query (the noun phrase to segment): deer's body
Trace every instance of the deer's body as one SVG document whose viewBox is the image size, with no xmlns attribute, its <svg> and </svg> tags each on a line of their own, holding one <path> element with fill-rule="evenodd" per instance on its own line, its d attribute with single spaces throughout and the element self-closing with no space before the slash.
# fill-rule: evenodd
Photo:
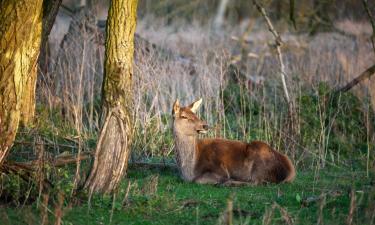
<svg viewBox="0 0 375 225">
<path fill-rule="evenodd" d="M 177 161 L 181 174 L 184 180 L 200 183 L 217 184 L 252 184 L 290 182 L 295 178 L 295 170 L 293 165 L 287 156 L 276 151 L 267 144 L 260 141 L 254 141 L 250 143 L 224 139 L 199 139 L 197 134 L 207 130 L 208 127 L 205 122 L 198 118 L 195 113 L 201 102 L 200 100 L 187 107 L 180 107 L 178 101 L 174 104 L 173 115 L 174 115 L 173 128 Z"/>
</svg>

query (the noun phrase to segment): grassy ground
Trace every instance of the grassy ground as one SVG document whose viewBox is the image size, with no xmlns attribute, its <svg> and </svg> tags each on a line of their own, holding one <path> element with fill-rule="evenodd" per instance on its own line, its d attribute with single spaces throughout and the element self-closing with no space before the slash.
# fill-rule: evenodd
<svg viewBox="0 0 375 225">
<path fill-rule="evenodd" d="M 370 190 L 374 184 L 374 176 L 366 178 L 366 173 L 340 169 L 326 169 L 320 172 L 308 171 L 300 171 L 295 181 L 291 184 L 268 185 L 253 187 L 229 187 L 202 185 L 183 182 L 174 169 L 160 169 L 138 168 L 131 167 L 128 174 L 128 178 L 123 183 L 118 194 L 114 199 L 109 196 L 93 196 L 90 204 L 85 200 L 73 206 L 65 201 L 64 207 L 63 224 L 187 224 L 214 224 L 223 223 L 229 218 L 233 218 L 234 224 L 264 224 L 268 222 L 272 224 L 288 224 L 289 218 L 293 224 L 317 224 L 319 219 L 322 224 L 344 224 L 348 217 L 351 203 L 351 189 L 355 190 L 354 216 L 353 220 L 357 224 L 369 224 L 374 208 L 374 190 Z M 0 224 L 40 224 L 40 213 L 35 204 L 16 208 L 12 207 L 0 207 Z M 49 222 L 54 221 L 54 207 L 50 205 Z M 129 180 L 131 184 L 128 197 L 124 200 Z M 233 204 L 233 210 L 229 210 Z"/>
</svg>

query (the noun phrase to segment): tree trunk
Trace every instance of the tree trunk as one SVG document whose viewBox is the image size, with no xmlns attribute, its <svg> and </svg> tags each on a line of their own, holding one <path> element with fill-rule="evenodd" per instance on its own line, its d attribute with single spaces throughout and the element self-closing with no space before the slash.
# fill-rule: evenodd
<svg viewBox="0 0 375 225">
<path fill-rule="evenodd" d="M 97 145 L 93 167 L 85 185 L 90 194 L 94 192 L 109 193 L 114 191 L 118 186 L 127 168 L 133 129 L 133 113 L 132 79 L 133 69 L 134 35 L 136 24 L 136 18 L 137 0 L 112 0 L 109 10 L 106 29 L 107 29 L 106 43 L 105 72 L 103 84 L 103 113 L 104 123 L 100 133 Z"/>
<path fill-rule="evenodd" d="M 222 27 L 224 23 L 226 9 L 228 4 L 229 0 L 221 0 L 219 4 L 219 5 L 214 21 L 214 27 L 216 30 L 220 30 Z"/>
<path fill-rule="evenodd" d="M 24 92 L 23 90 L 24 95 L 22 96 L 21 109 L 22 109 L 20 121 L 22 125 L 29 125 L 33 121 L 35 114 L 35 93 L 38 70 L 37 69 L 37 63 L 35 63 L 25 83 Z M 41 63 L 45 64 L 46 57 L 45 52 L 49 35 L 55 20 L 60 5 L 62 0 L 44 0 L 42 5 L 43 9 L 42 14 L 42 31 L 40 43 L 40 49 L 44 51 L 38 53 L 39 57 L 39 66 Z M 42 57 L 40 57 L 40 53 L 42 53 Z"/>
<path fill-rule="evenodd" d="M 33 99 L 35 87 L 36 73 L 35 74 L 37 61 L 40 48 L 42 28 L 42 0 L 1 0 L 0 3 L 0 165 L 2 164 L 12 145 L 16 134 L 21 117 L 21 111 L 24 112 L 23 107 L 29 107 L 34 104 Z M 23 112 L 22 116 L 26 116 Z"/>
<path fill-rule="evenodd" d="M 48 67 L 49 49 L 48 38 L 56 18 L 60 6 L 62 2 L 62 0 L 44 0 L 43 5 L 43 18 L 42 33 L 41 50 L 38 63 L 39 67 L 39 72 L 40 70 L 42 74 L 47 74 L 48 72 Z"/>
</svg>

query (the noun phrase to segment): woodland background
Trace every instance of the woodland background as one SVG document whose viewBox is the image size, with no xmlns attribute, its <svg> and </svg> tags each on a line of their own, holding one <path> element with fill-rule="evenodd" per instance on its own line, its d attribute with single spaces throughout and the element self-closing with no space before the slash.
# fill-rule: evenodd
<svg viewBox="0 0 375 225">
<path fill-rule="evenodd" d="M 374 159 L 375 139 L 375 77 L 366 79 L 348 91 L 337 91 L 375 63 L 374 30 L 369 14 L 375 15 L 375 1 L 368 1 L 368 13 L 362 0 L 335 0 L 261 1 L 283 42 L 282 49 L 286 71 L 286 83 L 295 107 L 293 132 L 290 132 L 290 117 L 281 82 L 274 38 L 268 29 L 264 19 L 250 0 L 206 0 L 202 1 L 166 0 L 158 1 L 140 0 L 138 4 L 133 84 L 134 88 L 134 117 L 135 130 L 128 173 L 116 194 L 95 196 L 89 200 L 85 197 L 73 196 L 75 164 L 65 164 L 80 151 L 86 155 L 79 170 L 83 178 L 90 168 L 90 155 L 95 148 L 101 123 L 101 97 L 104 59 L 105 23 L 109 3 L 99 0 L 75 1 L 63 0 L 46 45 L 42 47 L 38 63 L 38 75 L 36 93 L 36 117 L 33 126 L 20 127 L 8 161 L 24 162 L 37 160 L 41 145 L 46 156 L 44 160 L 64 162 L 62 166 L 52 163 L 44 170 L 44 176 L 54 185 L 47 194 L 38 193 L 38 182 L 25 181 L 16 174 L 1 174 L 0 197 L 0 222 L 11 224 L 29 224 L 61 222 L 67 224 L 177 224 L 232 224 L 314 224 L 340 224 L 344 223 L 373 224 L 375 219 Z M 245 140 L 262 140 L 291 157 L 297 168 L 298 173 L 295 183 L 271 186 L 231 188 L 204 186 L 183 183 L 174 168 L 171 116 L 172 104 L 178 98 L 184 105 L 201 97 L 204 105 L 199 115 L 213 127 L 208 136 Z M 220 10 L 220 4 L 224 5 L 224 10 Z"/>
</svg>

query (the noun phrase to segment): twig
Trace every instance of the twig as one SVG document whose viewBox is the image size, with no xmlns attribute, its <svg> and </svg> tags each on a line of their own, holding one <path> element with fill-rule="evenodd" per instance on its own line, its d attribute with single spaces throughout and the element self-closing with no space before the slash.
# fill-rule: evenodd
<svg viewBox="0 0 375 225">
<path fill-rule="evenodd" d="M 293 220 L 292 218 L 289 214 L 286 209 L 282 207 L 278 204 L 275 202 L 274 204 L 279 210 L 286 224 L 291 225 L 293 225 Z"/>
<path fill-rule="evenodd" d="M 123 209 L 128 203 L 128 199 L 131 187 L 132 184 L 130 180 L 128 181 L 128 185 L 126 191 L 126 192 L 121 205 Z"/>
<path fill-rule="evenodd" d="M 262 222 L 263 225 L 268 225 L 270 224 L 272 219 L 274 215 L 274 213 L 276 206 L 274 203 L 271 208 L 267 209 L 263 217 L 263 222 L 262 220 L 263 224 Z"/>
<path fill-rule="evenodd" d="M 327 194 L 323 193 L 319 196 L 320 200 L 319 211 L 319 215 L 317 224 L 324 224 L 323 221 L 323 210 L 326 203 L 326 195 Z"/>
<path fill-rule="evenodd" d="M 334 91 L 337 93 L 342 92 L 346 92 L 353 88 L 353 87 L 366 79 L 368 79 L 373 75 L 375 74 L 375 64 L 374 64 L 359 75 L 359 76 L 355 78 L 351 81 L 342 87 Z"/>
<path fill-rule="evenodd" d="M 109 224 L 112 224 L 113 215 L 115 208 L 116 196 L 116 192 L 114 192 L 112 196 L 112 205 L 110 215 Z"/>
<path fill-rule="evenodd" d="M 47 193 L 43 194 L 43 198 L 42 203 L 40 207 L 41 213 L 41 225 L 45 225 L 48 224 L 48 209 L 49 195 L 50 194 Z"/>
<path fill-rule="evenodd" d="M 354 189 L 352 189 L 350 195 L 350 199 L 351 199 L 350 203 L 349 214 L 346 222 L 347 222 L 348 225 L 351 225 L 353 223 L 353 219 L 355 208 L 356 202 L 356 198 Z"/>
<path fill-rule="evenodd" d="M 273 25 L 264 8 L 255 0 L 253 0 L 253 4 L 256 6 L 257 10 L 261 13 L 267 24 L 269 31 L 271 32 L 275 39 L 275 44 L 280 65 L 280 74 L 282 82 L 284 92 L 286 100 L 288 104 L 290 110 L 292 110 L 292 105 L 287 87 L 285 78 L 286 74 L 285 67 L 283 60 L 283 56 L 281 50 L 282 41 L 281 37 L 276 30 Z"/>
</svg>

